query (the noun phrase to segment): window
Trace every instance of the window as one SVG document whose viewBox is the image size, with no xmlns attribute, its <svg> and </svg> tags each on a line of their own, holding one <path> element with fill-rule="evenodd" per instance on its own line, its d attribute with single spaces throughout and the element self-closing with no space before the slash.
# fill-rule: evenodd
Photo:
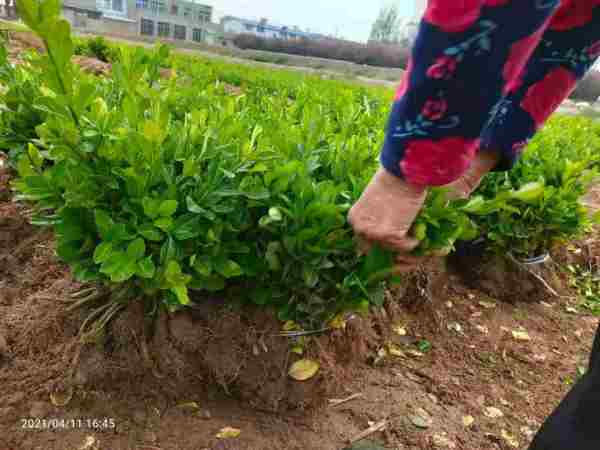
<svg viewBox="0 0 600 450">
<path fill-rule="evenodd" d="M 206 13 L 202 12 L 201 11 L 198 15 L 198 21 L 201 23 L 205 23 L 210 22 L 210 15 Z"/>
<path fill-rule="evenodd" d="M 150 9 L 156 12 L 165 13 L 167 10 L 166 1 L 164 0 L 150 0 Z"/>
<path fill-rule="evenodd" d="M 143 35 L 147 35 L 151 36 L 154 35 L 154 22 L 151 20 L 141 18 L 141 34 Z"/>
<path fill-rule="evenodd" d="M 244 24 L 246 30 L 248 31 L 252 31 L 254 27 L 250 24 Z"/>
<path fill-rule="evenodd" d="M 203 42 L 204 40 L 204 30 L 200 29 L 193 29 L 193 31 L 192 40 L 196 42 Z"/>
<path fill-rule="evenodd" d="M 109 12 L 114 11 L 112 12 L 117 12 L 124 13 L 124 5 L 123 0 L 97 0 L 96 4 L 98 9 Z"/>
<path fill-rule="evenodd" d="M 158 22 L 158 36 L 163 37 L 169 37 L 170 35 L 170 24 L 168 23 L 162 22 Z"/>
<path fill-rule="evenodd" d="M 193 13 L 192 7 L 190 6 L 185 6 L 184 9 L 184 17 L 191 17 Z"/>
<path fill-rule="evenodd" d="M 136 7 L 139 9 L 148 9 L 149 5 L 149 0 L 136 0 Z"/>
<path fill-rule="evenodd" d="M 186 27 L 181 25 L 175 25 L 174 28 L 174 37 L 175 39 L 184 40 L 186 39 Z"/>
</svg>

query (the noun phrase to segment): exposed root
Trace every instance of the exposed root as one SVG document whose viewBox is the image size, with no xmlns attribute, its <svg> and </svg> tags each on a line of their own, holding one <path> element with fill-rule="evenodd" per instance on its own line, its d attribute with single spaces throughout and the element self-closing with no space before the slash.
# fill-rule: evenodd
<svg viewBox="0 0 600 450">
<path fill-rule="evenodd" d="M 106 298 L 108 293 L 104 291 L 100 290 L 93 290 L 91 294 L 87 295 L 86 297 L 80 298 L 74 301 L 67 309 L 67 311 L 72 311 L 81 307 L 87 304 L 89 304 L 101 299 Z"/>
</svg>

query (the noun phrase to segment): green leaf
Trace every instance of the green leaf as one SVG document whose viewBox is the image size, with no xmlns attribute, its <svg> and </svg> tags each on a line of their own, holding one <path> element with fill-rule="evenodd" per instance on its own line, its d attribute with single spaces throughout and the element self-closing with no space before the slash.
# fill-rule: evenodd
<svg viewBox="0 0 600 450">
<path fill-rule="evenodd" d="M 178 302 L 183 305 L 187 305 L 191 302 L 190 301 L 188 294 L 188 290 L 186 286 L 184 285 L 180 285 L 176 286 L 170 288 L 171 292 L 173 292 L 177 298 Z"/>
<path fill-rule="evenodd" d="M 517 191 L 511 193 L 511 197 L 522 201 L 528 203 L 534 202 L 542 196 L 543 196 L 545 189 L 544 183 L 538 182 L 531 182 L 533 183 L 528 183 L 523 186 Z"/>
<path fill-rule="evenodd" d="M 161 205 L 161 201 L 159 200 L 148 197 L 144 197 L 142 200 L 142 204 L 145 215 L 151 219 L 156 219 L 159 215 L 159 209 Z"/>
<path fill-rule="evenodd" d="M 108 260 L 112 253 L 113 249 L 113 244 L 110 242 L 103 242 L 97 246 L 94 252 L 93 259 L 96 264 L 100 264 Z"/>
<path fill-rule="evenodd" d="M 194 270 L 199 274 L 206 277 L 210 276 L 212 272 L 212 265 L 211 258 L 205 255 L 195 258 L 193 265 Z"/>
<path fill-rule="evenodd" d="M 101 273 L 108 275 L 113 282 L 123 282 L 128 280 L 135 274 L 137 266 L 135 261 L 122 251 L 115 251 L 110 256 L 102 265 L 100 269 Z"/>
<path fill-rule="evenodd" d="M 283 218 L 280 209 L 275 207 L 271 207 L 268 213 L 271 220 L 272 221 L 277 222 L 282 221 Z"/>
<path fill-rule="evenodd" d="M 181 241 L 192 239 L 197 237 L 207 232 L 206 226 L 204 224 L 201 216 L 191 214 L 187 214 L 178 218 L 173 226 L 171 233 L 176 240 Z"/>
<path fill-rule="evenodd" d="M 226 278 L 231 278 L 238 277 L 243 275 L 243 270 L 239 264 L 232 260 L 226 260 L 222 261 L 218 261 L 216 265 L 216 271 L 218 272 Z"/>
<path fill-rule="evenodd" d="M 595 224 L 600 224 L 600 211 L 597 211 L 593 216 L 593 218 L 592 219 Z"/>
<path fill-rule="evenodd" d="M 169 217 L 173 215 L 176 211 L 178 206 L 178 202 L 175 200 L 164 200 L 160 205 L 158 209 L 158 215 L 162 217 Z"/>
<path fill-rule="evenodd" d="M 93 263 L 88 260 L 84 261 L 78 262 L 72 265 L 72 274 L 76 280 L 83 283 L 88 282 L 97 281 L 100 279 L 100 275 L 98 269 Z"/>
<path fill-rule="evenodd" d="M 138 233 L 143 236 L 147 240 L 155 242 L 159 242 L 163 240 L 163 235 L 161 231 L 157 229 L 154 225 L 150 223 L 146 223 L 138 227 Z"/>
<path fill-rule="evenodd" d="M 201 215 L 205 217 L 209 220 L 213 221 L 216 219 L 216 215 L 213 212 L 209 211 L 197 204 L 191 196 L 187 196 L 186 199 L 187 208 L 189 212 Z"/>
<path fill-rule="evenodd" d="M 181 285 L 186 285 L 190 282 L 192 277 L 182 272 L 181 267 L 178 262 L 170 260 L 165 271 L 165 278 L 168 283 L 172 286 Z"/>
<path fill-rule="evenodd" d="M 137 262 L 137 274 L 143 278 L 150 279 L 154 277 L 156 269 L 151 255 Z"/>
<path fill-rule="evenodd" d="M 142 238 L 137 238 L 128 245 L 127 251 L 127 255 L 131 258 L 136 261 L 140 260 L 144 256 L 146 249 L 145 242 Z"/>
<path fill-rule="evenodd" d="M 62 242 L 58 245 L 57 250 L 58 255 L 64 262 L 69 263 L 73 263 L 81 260 L 83 256 L 81 248 L 81 243 L 78 241 L 70 241 L 68 242 Z"/>
<path fill-rule="evenodd" d="M 374 281 L 381 277 L 385 277 L 386 273 L 393 269 L 394 263 L 393 253 L 375 245 L 370 251 L 364 261 L 361 271 L 361 278 L 365 280 L 369 279 Z"/>
<path fill-rule="evenodd" d="M 162 217 L 155 220 L 154 223 L 155 226 L 165 232 L 169 232 L 172 228 L 174 223 L 172 218 L 170 217 Z"/>
<path fill-rule="evenodd" d="M 179 253 L 179 248 L 176 242 L 173 238 L 169 236 L 161 248 L 160 255 L 160 263 L 165 264 L 169 261 L 174 259 L 178 259 Z"/>
<path fill-rule="evenodd" d="M 106 240 L 110 235 L 111 231 L 114 226 L 114 222 L 110 216 L 106 211 L 100 210 L 95 210 L 95 222 L 99 233 L 102 238 Z"/>
</svg>

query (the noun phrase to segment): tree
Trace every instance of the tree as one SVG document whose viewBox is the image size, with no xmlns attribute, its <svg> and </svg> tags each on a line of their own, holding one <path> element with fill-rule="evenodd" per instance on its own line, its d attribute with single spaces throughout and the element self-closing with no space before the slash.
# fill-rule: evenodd
<svg viewBox="0 0 600 450">
<path fill-rule="evenodd" d="M 378 17 L 372 26 L 370 38 L 371 41 L 390 43 L 394 43 L 398 42 L 400 13 L 397 6 L 393 5 L 383 6 L 379 13 Z"/>
</svg>

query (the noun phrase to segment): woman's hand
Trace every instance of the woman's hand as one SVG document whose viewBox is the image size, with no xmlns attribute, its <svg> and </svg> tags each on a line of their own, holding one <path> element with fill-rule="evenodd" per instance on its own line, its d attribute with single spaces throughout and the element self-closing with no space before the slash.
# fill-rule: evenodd
<svg viewBox="0 0 600 450">
<path fill-rule="evenodd" d="M 408 236 L 412 224 L 423 206 L 426 196 L 426 188 L 410 185 L 400 178 L 393 175 L 383 168 L 380 168 L 358 201 L 349 212 L 348 219 L 358 238 L 361 251 L 367 252 L 373 244 L 378 244 L 385 248 L 398 252 L 398 263 L 402 265 L 407 262 L 410 266 L 420 259 L 409 254 L 420 242 Z"/>
<path fill-rule="evenodd" d="M 426 198 L 426 188 L 412 185 L 380 168 L 358 201 L 349 212 L 348 219 L 358 238 L 359 249 L 363 252 L 367 252 L 375 243 L 398 253 L 396 260 L 398 273 L 412 270 L 428 261 L 429 257 L 417 257 L 409 254 L 419 245 L 419 241 L 408 235 L 413 223 L 423 206 Z M 468 198 L 473 191 L 478 187 L 483 177 L 493 169 L 497 163 L 498 157 L 494 152 L 479 152 L 468 171 L 459 179 L 449 185 L 451 189 L 448 196 L 452 199 Z"/>
</svg>

